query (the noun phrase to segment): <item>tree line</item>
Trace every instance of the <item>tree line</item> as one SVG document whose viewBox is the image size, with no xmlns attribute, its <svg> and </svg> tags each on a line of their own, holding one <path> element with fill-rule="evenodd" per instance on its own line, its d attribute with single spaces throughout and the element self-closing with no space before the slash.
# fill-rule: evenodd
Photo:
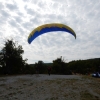
<svg viewBox="0 0 100 100">
<path fill-rule="evenodd" d="M 0 55 L 0 74 L 2 75 L 6 75 L 6 74 L 10 75 L 17 74 L 35 74 L 36 72 L 36 68 L 38 65 L 39 71 L 39 73 L 42 74 L 47 74 L 47 68 L 50 66 L 52 68 L 51 73 L 54 74 L 70 75 L 73 74 L 89 74 L 97 71 L 100 72 L 100 58 L 89 59 L 85 60 L 79 60 L 73 61 L 66 63 L 62 57 L 56 58 L 56 59 L 51 62 L 53 63 L 45 63 L 42 61 L 38 61 L 37 63 L 33 64 L 29 64 L 27 63 L 27 59 L 23 59 L 22 54 L 24 54 L 24 51 L 21 45 L 18 45 L 18 43 L 13 41 L 11 38 L 11 40 L 7 39 L 9 40 L 6 40 L 3 48 L 1 48 Z"/>
</svg>

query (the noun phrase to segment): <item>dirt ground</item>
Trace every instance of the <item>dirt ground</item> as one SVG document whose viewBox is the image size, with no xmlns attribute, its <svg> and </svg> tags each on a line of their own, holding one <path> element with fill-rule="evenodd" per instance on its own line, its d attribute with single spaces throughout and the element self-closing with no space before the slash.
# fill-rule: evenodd
<svg viewBox="0 0 100 100">
<path fill-rule="evenodd" d="M 100 100 L 100 78 L 94 78 L 90 76 L 74 75 L 43 75 L 43 74 L 38 76 L 36 75 L 24 75 L 10 76 L 0 77 L 0 100 Z"/>
</svg>

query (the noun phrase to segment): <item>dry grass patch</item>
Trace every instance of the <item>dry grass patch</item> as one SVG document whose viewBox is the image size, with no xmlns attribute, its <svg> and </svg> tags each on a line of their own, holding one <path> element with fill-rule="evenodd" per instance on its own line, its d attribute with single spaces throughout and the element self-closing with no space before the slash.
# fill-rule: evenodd
<svg viewBox="0 0 100 100">
<path fill-rule="evenodd" d="M 81 95 L 81 99 L 84 100 L 97 100 L 95 98 L 90 92 L 86 91 L 83 91 L 79 94 Z"/>
</svg>

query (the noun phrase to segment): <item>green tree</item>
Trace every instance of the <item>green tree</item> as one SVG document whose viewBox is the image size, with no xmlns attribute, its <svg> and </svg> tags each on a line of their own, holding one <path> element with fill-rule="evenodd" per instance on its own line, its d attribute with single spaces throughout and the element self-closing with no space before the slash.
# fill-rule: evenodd
<svg viewBox="0 0 100 100">
<path fill-rule="evenodd" d="M 25 60 L 23 60 L 22 55 L 24 52 L 24 51 L 21 45 L 17 45 L 19 44 L 16 42 L 15 43 L 12 39 L 10 40 L 6 40 L 3 48 L 0 53 L 0 63 L 2 67 L 4 75 L 5 74 L 18 74 L 23 72 L 23 69 L 26 64 L 27 59 Z"/>
<path fill-rule="evenodd" d="M 56 59 L 57 60 L 53 60 L 53 67 L 52 67 L 54 75 L 55 74 L 71 74 L 71 73 L 68 67 L 67 66 L 67 62 L 66 64 L 63 58 L 62 60 L 62 55 L 61 57 Z"/>
<path fill-rule="evenodd" d="M 44 63 L 43 61 L 38 61 L 37 66 L 39 69 L 39 73 L 42 74 L 46 73 L 47 69 L 47 67 Z M 35 63 L 35 65 L 36 65 L 36 64 Z"/>
</svg>

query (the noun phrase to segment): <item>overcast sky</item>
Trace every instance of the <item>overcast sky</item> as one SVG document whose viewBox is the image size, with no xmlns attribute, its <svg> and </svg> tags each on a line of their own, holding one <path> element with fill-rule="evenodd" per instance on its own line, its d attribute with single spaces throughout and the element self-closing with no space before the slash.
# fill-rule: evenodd
<svg viewBox="0 0 100 100">
<path fill-rule="evenodd" d="M 100 58 L 100 0 L 0 0 L 0 49 L 2 49 L 5 40 L 13 38 L 14 41 L 18 41 L 18 44 L 22 46 L 24 50 L 23 59 L 27 58 L 29 64 L 37 62 L 41 60 L 44 62 L 51 62 L 57 58 L 61 56 L 65 59 L 66 63 L 67 62 L 74 60 L 96 58 Z M 76 40 L 71 34 L 64 32 L 54 32 L 46 33 L 42 35 L 37 38 L 30 44 L 28 44 L 27 39 L 29 34 L 32 30 L 40 25 L 44 24 L 48 24 L 46 23 L 60 23 L 65 24 L 71 27 L 75 32 L 77 36 Z"/>
</svg>

